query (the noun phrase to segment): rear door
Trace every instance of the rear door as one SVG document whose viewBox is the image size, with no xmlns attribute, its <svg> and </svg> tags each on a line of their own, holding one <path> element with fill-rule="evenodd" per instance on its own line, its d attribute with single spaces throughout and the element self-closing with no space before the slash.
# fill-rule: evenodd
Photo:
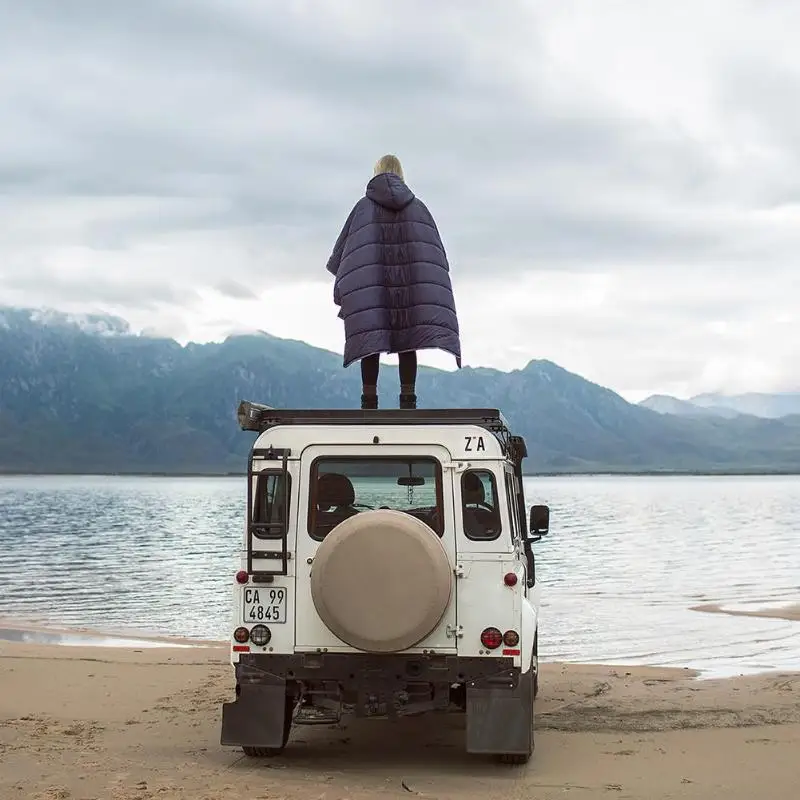
<svg viewBox="0 0 800 800">
<path fill-rule="evenodd" d="M 437 515 L 433 518 L 451 565 L 455 565 L 454 512 L 449 450 L 443 446 L 420 445 L 382 445 L 371 454 L 361 445 L 310 446 L 303 451 L 300 465 L 302 480 L 298 509 L 296 577 L 296 649 L 300 651 L 327 648 L 330 652 L 354 650 L 327 629 L 317 614 L 310 591 L 311 563 L 327 529 L 318 526 L 318 516 L 312 513 L 312 488 L 321 473 L 334 472 L 346 476 L 353 487 L 355 511 L 384 507 L 413 511 L 415 516 L 429 520 L 428 509 L 434 505 Z M 454 579 L 450 603 L 438 627 L 411 651 L 434 648 L 438 651 L 456 652 L 455 641 L 457 583 Z M 410 485 L 411 480 L 399 485 L 395 479 L 399 462 L 410 463 L 415 475 L 425 474 L 425 485 Z"/>
</svg>

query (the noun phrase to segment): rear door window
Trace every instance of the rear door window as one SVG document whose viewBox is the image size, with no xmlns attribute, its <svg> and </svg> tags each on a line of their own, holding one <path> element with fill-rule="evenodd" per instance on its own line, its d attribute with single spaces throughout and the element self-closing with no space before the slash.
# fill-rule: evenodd
<svg viewBox="0 0 800 800">
<path fill-rule="evenodd" d="M 444 532 L 441 467 L 437 459 L 421 457 L 326 457 L 318 458 L 312 463 L 309 505 L 308 531 L 312 538 L 321 540 L 339 523 L 356 514 L 373 509 L 390 509 L 405 512 L 421 520 L 441 537 Z"/>
</svg>

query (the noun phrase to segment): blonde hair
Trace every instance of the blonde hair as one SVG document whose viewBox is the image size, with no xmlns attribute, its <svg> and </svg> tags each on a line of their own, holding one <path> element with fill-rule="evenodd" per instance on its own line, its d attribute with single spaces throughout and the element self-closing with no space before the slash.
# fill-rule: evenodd
<svg viewBox="0 0 800 800">
<path fill-rule="evenodd" d="M 399 159 L 394 155 L 388 154 L 383 156 L 375 163 L 374 170 L 374 176 L 384 173 L 392 173 L 398 175 L 402 181 L 404 178 L 402 166 Z"/>
</svg>

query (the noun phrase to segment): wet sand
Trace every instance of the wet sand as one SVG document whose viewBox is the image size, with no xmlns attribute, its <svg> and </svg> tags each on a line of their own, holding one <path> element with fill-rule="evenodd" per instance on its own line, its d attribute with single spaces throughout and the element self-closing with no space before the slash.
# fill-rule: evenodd
<svg viewBox="0 0 800 800">
<path fill-rule="evenodd" d="M 528 766 L 512 767 L 463 752 L 463 717 L 455 715 L 389 721 L 363 720 L 346 725 L 295 728 L 286 752 L 276 759 L 252 760 L 218 743 L 221 703 L 233 697 L 232 675 L 225 648 L 156 648 L 64 647 L 4 641 L 0 643 L 0 798 L 52 800 L 190 800 L 228 800 L 233 797 L 332 800 L 382 796 L 442 798 L 679 798 L 796 798 L 800 770 L 800 673 L 699 681 L 687 670 L 543 664 L 540 694 L 536 704 L 536 751 Z"/>
<path fill-rule="evenodd" d="M 800 621 L 800 603 L 776 607 L 755 608 L 751 610 L 743 609 L 739 608 L 735 609 L 729 609 L 717 604 L 710 603 L 694 606 L 690 610 L 708 613 L 726 614 L 731 616 L 754 617 L 780 619 L 791 621 Z"/>
</svg>

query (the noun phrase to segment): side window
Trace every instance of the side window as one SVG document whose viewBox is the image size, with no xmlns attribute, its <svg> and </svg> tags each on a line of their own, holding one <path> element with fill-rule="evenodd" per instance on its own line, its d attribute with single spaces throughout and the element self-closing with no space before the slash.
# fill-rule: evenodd
<svg viewBox="0 0 800 800">
<path fill-rule="evenodd" d="M 274 471 L 262 471 L 257 475 L 254 493 L 252 523 L 273 524 L 273 528 L 256 532 L 262 538 L 280 538 L 282 534 L 280 526 L 284 518 L 284 490 L 283 473 Z M 285 489 L 285 499 L 288 504 L 291 490 L 291 477 L 287 474 L 287 481 Z"/>
<path fill-rule="evenodd" d="M 526 518 L 523 491 L 520 478 L 516 473 L 513 472 L 509 475 L 512 481 L 515 506 L 517 517 L 517 527 L 520 540 L 527 536 L 527 532 L 528 523 Z"/>
<path fill-rule="evenodd" d="M 469 539 L 485 541 L 497 539 L 501 532 L 501 523 L 496 483 L 493 473 L 486 470 L 470 470 L 463 473 L 461 477 L 462 512 L 463 525 L 465 534 Z"/>
<path fill-rule="evenodd" d="M 521 537 L 521 532 L 519 517 L 519 508 L 515 491 L 513 478 L 513 474 L 506 470 L 505 473 L 505 483 L 507 499 L 509 517 L 512 527 L 512 540 L 515 541 Z"/>
</svg>

